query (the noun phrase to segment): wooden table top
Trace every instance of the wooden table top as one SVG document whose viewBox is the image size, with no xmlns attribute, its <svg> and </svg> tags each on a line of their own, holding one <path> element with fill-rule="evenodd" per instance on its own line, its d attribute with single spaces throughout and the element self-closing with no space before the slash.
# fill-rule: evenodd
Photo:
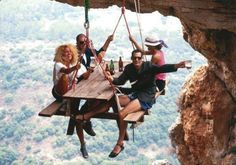
<svg viewBox="0 0 236 165">
<path fill-rule="evenodd" d="M 83 80 L 81 81 L 77 84 L 75 84 L 75 88 L 70 90 L 65 94 L 62 96 L 65 98 L 71 98 L 90 99 L 109 100 L 111 99 L 114 94 L 114 92 L 109 82 L 104 77 L 102 69 L 98 65 L 94 68 L 94 72 L 92 72 L 90 76 L 87 80 Z M 117 71 L 116 70 L 115 76 L 118 76 L 122 73 Z M 102 66 L 105 67 L 105 64 Z"/>
</svg>

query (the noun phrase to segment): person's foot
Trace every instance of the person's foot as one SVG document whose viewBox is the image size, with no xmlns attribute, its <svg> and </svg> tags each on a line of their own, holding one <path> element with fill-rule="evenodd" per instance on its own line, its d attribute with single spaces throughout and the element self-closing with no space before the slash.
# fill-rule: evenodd
<svg viewBox="0 0 236 165">
<path fill-rule="evenodd" d="M 96 134 L 93 129 L 92 126 L 92 125 L 91 121 L 88 121 L 84 123 L 83 128 L 88 135 L 92 136 L 96 136 Z"/>
<path fill-rule="evenodd" d="M 109 155 L 110 158 L 113 158 L 119 155 L 120 152 L 123 151 L 124 148 L 123 144 L 116 144 L 115 148 L 113 150 Z"/>
<path fill-rule="evenodd" d="M 81 144 L 81 149 L 80 150 L 82 154 L 82 155 L 85 159 L 88 158 L 88 152 L 87 152 L 85 143 L 83 144 Z"/>
</svg>

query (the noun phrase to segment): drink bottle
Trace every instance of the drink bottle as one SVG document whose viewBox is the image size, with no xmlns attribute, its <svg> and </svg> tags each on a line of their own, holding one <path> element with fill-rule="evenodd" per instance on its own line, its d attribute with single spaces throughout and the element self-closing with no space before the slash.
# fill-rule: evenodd
<svg viewBox="0 0 236 165">
<path fill-rule="evenodd" d="M 118 64 L 119 66 L 119 72 L 122 72 L 123 70 L 123 62 L 121 56 L 120 56 Z"/>
<path fill-rule="evenodd" d="M 109 67 L 111 75 L 114 75 L 115 71 L 114 68 L 115 70 L 114 65 L 114 63 L 112 59 L 110 62 L 110 66 Z"/>
<path fill-rule="evenodd" d="M 108 64 L 106 64 L 105 72 L 106 71 L 110 71 L 109 68 Z"/>
</svg>

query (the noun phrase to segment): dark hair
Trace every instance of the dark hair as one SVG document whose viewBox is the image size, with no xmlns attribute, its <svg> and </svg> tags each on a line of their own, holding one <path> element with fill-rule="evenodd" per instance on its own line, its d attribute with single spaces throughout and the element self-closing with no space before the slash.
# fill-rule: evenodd
<svg viewBox="0 0 236 165">
<path fill-rule="evenodd" d="M 163 48 L 162 44 L 160 44 L 154 47 L 158 50 L 161 50 L 162 46 Z"/>
<path fill-rule="evenodd" d="M 134 55 L 135 54 L 140 52 L 141 54 L 141 58 L 143 56 L 142 51 L 141 51 L 137 49 L 136 49 L 132 51 L 131 58 L 132 59 Z"/>
<path fill-rule="evenodd" d="M 78 34 L 76 37 L 76 41 L 78 41 L 80 36 L 86 36 L 82 33 Z"/>
</svg>

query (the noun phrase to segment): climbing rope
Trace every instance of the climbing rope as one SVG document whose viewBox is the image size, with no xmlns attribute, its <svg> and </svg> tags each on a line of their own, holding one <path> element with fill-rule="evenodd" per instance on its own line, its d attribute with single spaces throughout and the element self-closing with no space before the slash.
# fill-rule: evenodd
<svg viewBox="0 0 236 165">
<path fill-rule="evenodd" d="M 86 39 L 87 37 L 86 43 L 86 47 L 87 45 L 88 49 L 89 47 L 95 59 L 96 63 L 102 70 L 104 77 L 106 78 L 105 74 L 105 70 L 104 69 L 101 65 L 101 62 L 99 60 L 94 47 L 93 44 L 93 43 L 89 38 L 89 19 L 88 15 L 89 7 L 89 0 L 84 0 L 85 12 L 85 20 L 84 27 L 86 30 Z M 110 86 L 112 87 L 113 92 L 114 94 L 116 90 L 114 85 L 107 79 L 105 80 L 109 81 Z"/>
<path fill-rule="evenodd" d="M 89 0 L 84 0 L 85 12 L 85 18 L 84 27 L 86 30 L 86 38 L 87 36 L 86 44 L 88 48 L 89 45 L 89 41 L 90 43 L 89 38 L 89 20 L 88 16 L 89 6 Z"/>
<path fill-rule="evenodd" d="M 75 80 L 79 69 L 77 69 L 73 72 L 72 79 L 72 85 L 71 87 L 74 91 L 75 89 Z M 78 59 L 76 66 L 77 65 L 80 63 L 81 65 L 82 61 L 83 55 Z"/>
<path fill-rule="evenodd" d="M 113 34 L 114 36 L 115 31 L 116 31 L 122 17 L 122 15 L 125 21 L 125 23 L 129 36 L 131 35 L 130 28 L 129 30 L 128 22 L 126 18 L 125 11 L 125 0 L 122 1 L 121 14 L 114 29 Z M 132 44 L 133 49 L 135 49 L 133 43 Z"/>
<path fill-rule="evenodd" d="M 86 38 L 87 36 L 86 44 L 88 47 L 89 43 L 89 21 L 88 17 L 89 5 L 89 0 L 84 0 L 85 12 L 85 20 L 84 27 L 86 30 Z M 73 73 L 72 84 L 71 88 L 74 89 L 75 89 L 75 80 L 77 75 L 78 69 L 76 69 Z M 78 60 L 76 65 L 78 65 L 80 62 L 81 64 L 82 56 L 81 59 Z"/>
<path fill-rule="evenodd" d="M 142 31 L 141 23 L 140 18 L 140 12 L 141 14 L 140 7 L 140 1 L 138 0 L 134 0 L 134 2 L 136 14 L 138 24 L 140 36 L 142 45 L 142 50 L 144 50 L 144 45 Z M 147 61 L 147 59 L 145 55 L 144 58 L 145 56 L 145 61 Z"/>
</svg>

